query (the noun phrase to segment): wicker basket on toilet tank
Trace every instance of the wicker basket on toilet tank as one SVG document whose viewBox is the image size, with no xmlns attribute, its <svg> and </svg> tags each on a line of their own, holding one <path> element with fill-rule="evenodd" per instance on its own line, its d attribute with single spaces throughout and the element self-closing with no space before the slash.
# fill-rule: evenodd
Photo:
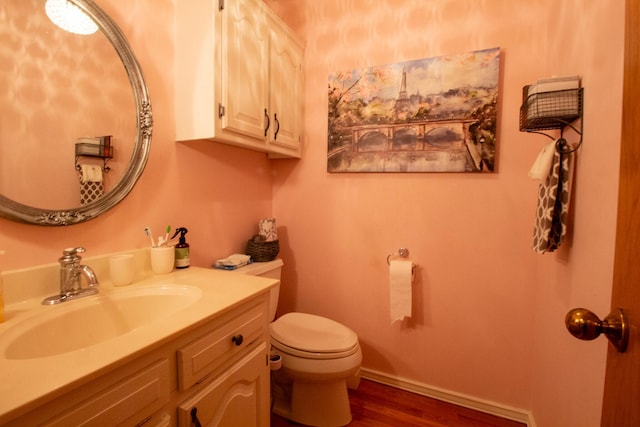
<svg viewBox="0 0 640 427">
<path fill-rule="evenodd" d="M 248 241 L 245 253 L 250 256 L 254 262 L 265 262 L 274 260 L 279 252 L 279 241 L 277 240 L 268 242 L 264 240 L 264 237 L 256 234 Z"/>
</svg>

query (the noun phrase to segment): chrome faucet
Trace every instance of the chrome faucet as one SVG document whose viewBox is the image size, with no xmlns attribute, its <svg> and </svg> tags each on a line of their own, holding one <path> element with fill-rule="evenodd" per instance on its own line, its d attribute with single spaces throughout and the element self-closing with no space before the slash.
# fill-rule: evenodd
<svg viewBox="0 0 640 427">
<path fill-rule="evenodd" d="M 42 303 L 46 305 L 51 305 L 74 299 L 91 295 L 98 293 L 98 287 L 99 283 L 95 274 L 89 266 L 80 264 L 81 258 L 78 254 L 85 252 L 85 249 L 81 247 L 75 248 L 68 248 L 63 251 L 63 255 L 58 260 L 61 266 L 60 273 L 60 294 L 46 298 Z M 81 277 L 85 277 L 88 287 L 83 288 L 81 285 Z"/>
</svg>

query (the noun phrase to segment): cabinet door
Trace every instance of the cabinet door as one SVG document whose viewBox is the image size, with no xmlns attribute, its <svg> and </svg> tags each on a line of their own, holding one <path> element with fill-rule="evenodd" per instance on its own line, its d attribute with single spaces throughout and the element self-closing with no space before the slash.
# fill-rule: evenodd
<svg viewBox="0 0 640 427">
<path fill-rule="evenodd" d="M 300 157 L 301 151 L 303 104 L 303 74 L 302 69 L 303 49 L 292 36 L 289 30 L 278 21 L 272 19 L 270 31 L 271 35 L 270 52 L 270 109 L 272 124 L 269 134 L 269 141 L 270 151 L 289 156 Z"/>
<path fill-rule="evenodd" d="M 245 135 L 266 142 L 266 129 L 269 125 L 268 108 L 268 53 L 269 41 L 266 29 L 264 7 L 259 7 L 254 0 L 226 0 L 222 13 L 221 84 L 220 103 L 223 109 L 220 113 L 223 131 Z"/>
<path fill-rule="evenodd" d="M 266 343 L 262 343 L 259 347 L 200 391 L 178 406 L 178 427 L 190 427 L 197 424 L 193 421 L 195 416 L 201 426 L 231 427 L 241 426 L 246 427 L 267 427 L 270 421 L 269 402 L 269 368 L 267 362 L 267 352 Z"/>
</svg>

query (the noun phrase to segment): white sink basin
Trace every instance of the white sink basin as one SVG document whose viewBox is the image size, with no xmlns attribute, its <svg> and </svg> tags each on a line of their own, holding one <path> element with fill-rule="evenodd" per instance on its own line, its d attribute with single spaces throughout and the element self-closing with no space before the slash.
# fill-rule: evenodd
<svg viewBox="0 0 640 427">
<path fill-rule="evenodd" d="M 199 287 L 176 285 L 163 285 L 121 290 L 108 294 L 103 294 L 44 308 L 44 312 L 27 319 L 15 327 L 4 355 L 6 359 L 29 359 L 45 357 L 66 353 L 88 347 L 117 337 L 166 317 L 188 307 L 200 299 L 202 291 Z"/>
</svg>

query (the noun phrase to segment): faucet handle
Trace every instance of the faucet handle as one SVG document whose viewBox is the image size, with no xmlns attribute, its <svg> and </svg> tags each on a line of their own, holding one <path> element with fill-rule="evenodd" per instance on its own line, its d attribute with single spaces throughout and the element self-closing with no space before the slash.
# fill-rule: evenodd
<svg viewBox="0 0 640 427">
<path fill-rule="evenodd" d="M 65 248 L 63 251 L 63 255 L 68 256 L 66 255 L 71 256 L 76 254 L 85 252 L 85 248 L 81 247 L 78 247 L 74 248 Z"/>
<path fill-rule="evenodd" d="M 80 256 L 77 255 L 86 251 L 83 247 L 77 247 L 75 248 L 65 248 L 63 251 L 63 255 L 60 259 L 59 257 L 59 262 L 63 263 L 67 263 L 71 262 L 78 261 L 80 260 Z"/>
</svg>

